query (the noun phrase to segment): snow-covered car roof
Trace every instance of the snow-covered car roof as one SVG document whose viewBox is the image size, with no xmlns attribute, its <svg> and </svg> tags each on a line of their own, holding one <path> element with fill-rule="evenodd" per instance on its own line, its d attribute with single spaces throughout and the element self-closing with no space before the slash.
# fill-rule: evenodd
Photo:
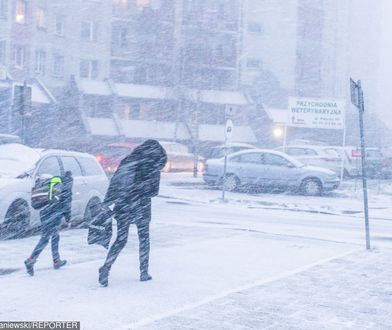
<svg viewBox="0 0 392 330">
<path fill-rule="evenodd" d="M 16 177 L 32 169 L 41 158 L 48 155 L 65 156 L 69 156 L 90 157 L 95 159 L 96 158 L 92 155 L 80 152 L 52 149 L 32 148 L 25 145 L 15 143 L 13 144 L 8 144 L 0 145 L 0 177 Z"/>
<path fill-rule="evenodd" d="M 286 148 L 300 148 L 307 149 L 322 150 L 328 148 L 329 148 L 329 146 L 321 145 L 287 145 Z M 282 148 L 284 147 L 279 147 Z"/>
<path fill-rule="evenodd" d="M 243 147 L 252 149 L 256 149 L 257 147 L 254 146 L 249 144 L 243 143 L 231 143 L 227 144 L 227 148 L 228 147 Z M 211 148 L 222 148 L 226 147 L 226 146 L 225 144 L 220 144 L 222 145 L 218 145 Z"/>
<path fill-rule="evenodd" d="M 245 150 L 233 153 L 227 156 L 230 158 L 242 155 L 256 152 L 263 153 L 268 153 L 283 157 L 284 158 L 299 166 L 303 165 L 301 162 L 291 156 L 279 151 L 270 149 L 247 149 L 249 150 Z"/>
<path fill-rule="evenodd" d="M 8 144 L 0 145 L 0 177 L 4 176 L 11 177 L 15 177 L 31 169 L 35 164 L 41 157 L 40 153 L 36 150 L 24 145 L 15 143 L 13 144 Z"/>
<path fill-rule="evenodd" d="M 87 153 L 78 152 L 76 151 L 72 151 L 57 149 L 49 149 L 35 148 L 34 150 L 38 152 L 39 153 L 41 157 L 48 155 L 52 155 L 67 156 L 72 156 L 89 157 L 96 158 L 92 155 Z"/>
</svg>

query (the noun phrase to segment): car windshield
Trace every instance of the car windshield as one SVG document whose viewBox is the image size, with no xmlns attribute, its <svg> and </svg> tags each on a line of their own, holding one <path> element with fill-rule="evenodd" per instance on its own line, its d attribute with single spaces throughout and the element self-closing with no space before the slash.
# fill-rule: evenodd
<svg viewBox="0 0 392 330">
<path fill-rule="evenodd" d="M 305 164 L 293 157 L 285 155 L 284 158 L 286 159 L 294 165 L 295 167 L 300 168 L 305 166 Z"/>
<path fill-rule="evenodd" d="M 4 145 L 0 145 L 0 178 L 8 177 L 9 178 L 15 178 L 31 170 L 40 157 L 39 153 L 33 149 L 22 145 L 16 144 L 8 144 Z"/>
<path fill-rule="evenodd" d="M 224 155 L 224 150 L 226 149 L 222 148 L 213 148 L 210 153 L 208 157 L 209 158 L 213 159 L 222 158 Z"/>
</svg>

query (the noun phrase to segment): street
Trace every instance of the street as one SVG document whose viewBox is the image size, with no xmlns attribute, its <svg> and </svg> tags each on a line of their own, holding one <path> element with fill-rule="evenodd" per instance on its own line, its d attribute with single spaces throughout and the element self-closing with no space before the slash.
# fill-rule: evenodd
<svg viewBox="0 0 392 330">
<path fill-rule="evenodd" d="M 364 231 L 360 196 L 342 191 L 323 197 L 308 197 L 286 194 L 260 194 L 228 193 L 225 204 L 220 200 L 221 192 L 205 187 L 200 179 L 192 179 L 189 174 L 164 174 L 160 195 L 153 203 L 151 274 L 154 280 L 145 284 L 138 281 L 138 256 L 136 230 L 132 227 L 129 242 L 112 270 L 108 288 L 101 288 L 97 281 L 98 270 L 107 252 L 101 247 L 87 245 L 86 229 L 63 230 L 60 246 L 61 256 L 70 262 L 64 269 L 54 271 L 51 267 L 50 250 L 46 249 L 36 266 L 35 276 L 31 278 L 24 272 L 23 261 L 37 242 L 38 236 L 0 242 L 0 318 L 4 320 L 80 320 L 83 329 L 265 329 L 281 329 L 348 328 L 358 326 L 366 310 L 369 299 L 378 304 L 378 313 L 366 314 L 366 324 L 360 328 L 383 329 L 392 328 L 392 323 L 387 305 L 391 303 L 392 224 L 390 194 L 370 195 L 372 252 L 366 252 L 364 246 Z M 351 309 L 354 300 L 356 309 Z"/>
</svg>

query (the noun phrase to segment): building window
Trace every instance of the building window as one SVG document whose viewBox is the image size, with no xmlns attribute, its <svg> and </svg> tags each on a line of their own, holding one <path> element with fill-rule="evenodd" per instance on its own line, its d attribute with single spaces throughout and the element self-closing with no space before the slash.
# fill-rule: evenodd
<svg viewBox="0 0 392 330">
<path fill-rule="evenodd" d="M 55 24 L 55 34 L 59 36 L 64 36 L 65 22 L 65 17 L 61 15 L 56 15 Z"/>
<path fill-rule="evenodd" d="M 34 69 L 35 67 L 35 72 L 39 74 L 44 74 L 45 72 L 46 54 L 44 51 L 40 50 L 36 50 L 35 53 L 35 64 Z"/>
<path fill-rule="evenodd" d="M 57 77 L 62 77 L 64 74 L 64 56 L 60 55 L 54 55 L 53 62 L 53 75 Z"/>
<path fill-rule="evenodd" d="M 80 63 L 80 76 L 81 78 L 85 78 L 93 80 L 97 79 L 98 75 L 98 61 L 94 60 L 81 60 Z"/>
<path fill-rule="evenodd" d="M 26 20 L 26 4 L 24 0 L 17 0 L 16 5 L 15 22 L 21 24 L 25 24 Z"/>
<path fill-rule="evenodd" d="M 25 51 L 23 46 L 18 45 L 14 47 L 14 66 L 15 68 L 22 69 L 24 66 L 25 55 Z"/>
<path fill-rule="evenodd" d="M 37 8 L 36 17 L 36 24 L 37 28 L 44 29 L 46 28 L 46 12 L 44 8 Z"/>
<path fill-rule="evenodd" d="M 6 42 L 5 40 L 1 40 L 0 43 L 0 65 L 5 65 L 6 57 Z"/>
<path fill-rule="evenodd" d="M 256 69 L 261 68 L 261 60 L 257 59 L 249 58 L 247 61 L 247 68 Z"/>
<path fill-rule="evenodd" d="M 255 33 L 261 33 L 263 32 L 263 28 L 261 24 L 255 22 L 251 22 L 249 23 L 248 24 L 248 32 Z"/>
<path fill-rule="evenodd" d="M 87 21 L 83 21 L 81 27 L 81 39 L 84 41 L 97 41 L 97 25 L 95 22 Z"/>
<path fill-rule="evenodd" d="M 7 1 L 9 0 L 0 0 L 0 18 L 7 18 Z"/>
</svg>

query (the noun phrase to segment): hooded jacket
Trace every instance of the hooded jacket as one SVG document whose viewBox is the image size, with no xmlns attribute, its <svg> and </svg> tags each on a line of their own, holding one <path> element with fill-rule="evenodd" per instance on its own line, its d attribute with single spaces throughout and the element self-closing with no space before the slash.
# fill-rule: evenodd
<svg viewBox="0 0 392 330">
<path fill-rule="evenodd" d="M 167 160 L 167 156 L 165 151 L 158 141 L 154 140 L 148 140 L 139 146 L 129 155 L 122 160 L 117 170 L 111 179 L 104 203 L 107 205 L 115 204 L 114 210 L 115 214 L 131 212 L 134 206 L 143 199 L 149 199 L 158 195 L 160 182 L 160 172 L 166 164 Z"/>
</svg>

